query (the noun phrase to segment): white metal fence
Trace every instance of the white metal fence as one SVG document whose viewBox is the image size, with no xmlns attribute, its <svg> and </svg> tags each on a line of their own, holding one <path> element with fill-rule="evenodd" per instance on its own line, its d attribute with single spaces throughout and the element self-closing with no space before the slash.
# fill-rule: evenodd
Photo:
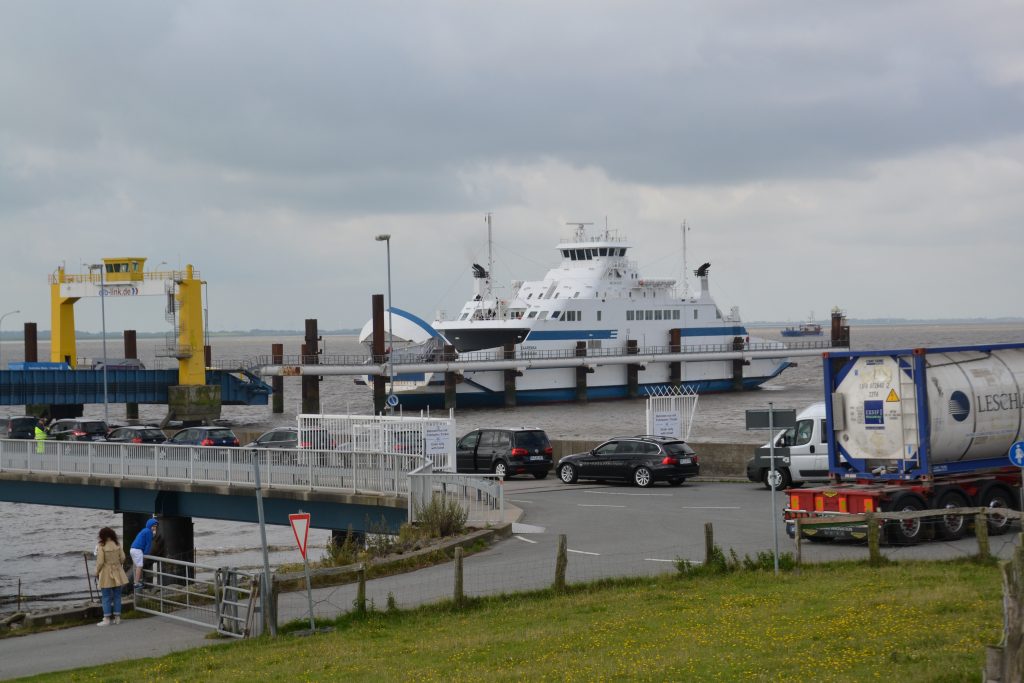
<svg viewBox="0 0 1024 683">
<path fill-rule="evenodd" d="M 424 456 L 436 469 L 455 471 L 455 420 L 451 416 L 447 418 L 309 414 L 300 414 L 298 418 L 299 446 L 357 453 L 380 453 L 392 455 L 413 455 Z"/>
<path fill-rule="evenodd" d="M 0 471 L 107 477 L 157 481 L 172 481 L 254 487 L 254 460 L 259 466 L 262 485 L 266 488 L 283 488 L 332 490 L 397 495 L 408 495 L 408 473 L 424 463 L 421 455 L 365 452 L 345 452 L 317 449 L 250 449 L 159 444 L 130 444 L 99 442 L 0 440 Z"/>
<path fill-rule="evenodd" d="M 475 526 L 484 525 L 496 525 L 504 522 L 504 492 L 503 481 L 498 475 L 488 474 L 459 474 L 447 472 L 433 472 L 431 464 L 427 463 L 422 467 L 408 474 L 409 490 L 408 517 L 410 523 L 416 522 L 424 509 L 428 506 L 435 495 L 454 501 L 467 511 L 467 523 Z"/>
</svg>

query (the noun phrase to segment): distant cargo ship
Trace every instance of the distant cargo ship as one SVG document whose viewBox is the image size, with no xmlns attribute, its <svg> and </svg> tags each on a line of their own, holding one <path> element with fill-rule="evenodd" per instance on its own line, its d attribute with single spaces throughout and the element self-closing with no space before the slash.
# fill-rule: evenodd
<svg viewBox="0 0 1024 683">
<path fill-rule="evenodd" d="M 781 335 L 785 337 L 820 336 L 824 333 L 821 325 L 813 321 L 814 315 L 812 311 L 807 322 L 801 323 L 796 327 L 787 327 L 781 331 Z"/>
</svg>

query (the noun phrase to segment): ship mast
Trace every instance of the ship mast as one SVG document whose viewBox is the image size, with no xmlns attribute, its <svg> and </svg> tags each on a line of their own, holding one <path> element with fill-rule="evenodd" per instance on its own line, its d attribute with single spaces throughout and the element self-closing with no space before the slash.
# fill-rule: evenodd
<svg viewBox="0 0 1024 683">
<path fill-rule="evenodd" d="M 689 228 L 684 218 L 684 220 L 681 225 L 683 251 L 682 255 L 683 259 L 682 280 L 683 278 L 683 299 L 689 299 L 688 271 L 687 260 L 687 252 L 686 239 Z"/>
<path fill-rule="evenodd" d="M 492 242 L 492 212 L 485 213 L 485 220 L 487 225 L 488 237 L 488 263 L 487 267 L 488 271 L 488 275 L 486 282 L 485 298 L 488 300 L 493 299 L 493 289 L 492 285 L 493 279 L 493 265 Z"/>
</svg>

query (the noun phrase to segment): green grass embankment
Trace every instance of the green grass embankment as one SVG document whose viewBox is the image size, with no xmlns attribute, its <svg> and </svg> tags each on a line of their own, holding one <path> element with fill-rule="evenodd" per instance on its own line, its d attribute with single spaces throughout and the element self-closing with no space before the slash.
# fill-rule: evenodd
<svg viewBox="0 0 1024 683">
<path fill-rule="evenodd" d="M 41 681 L 332 681 L 545 681 L 836 681 L 897 680 L 903 683 L 979 680 L 986 645 L 999 641 L 1002 625 L 1000 576 L 995 565 L 954 561 L 895 564 L 876 568 L 848 563 L 805 567 L 800 575 L 750 571 L 718 576 L 620 580 L 570 589 L 564 596 L 544 592 L 473 600 L 460 611 L 448 605 L 340 618 L 335 631 L 308 637 L 285 636 L 202 648 L 167 656 L 37 677 Z"/>
</svg>

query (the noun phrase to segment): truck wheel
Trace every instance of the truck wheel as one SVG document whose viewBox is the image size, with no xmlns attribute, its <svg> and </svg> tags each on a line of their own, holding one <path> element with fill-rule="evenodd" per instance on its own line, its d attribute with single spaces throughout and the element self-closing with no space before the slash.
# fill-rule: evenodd
<svg viewBox="0 0 1024 683">
<path fill-rule="evenodd" d="M 989 484 L 979 496 L 978 506 L 989 508 L 987 517 L 989 535 L 1001 535 L 1009 529 L 1011 522 L 1011 518 L 997 513 L 997 509 L 1014 509 L 1014 499 L 1007 488 L 1000 484 Z"/>
<path fill-rule="evenodd" d="M 963 537 L 968 527 L 968 518 L 963 515 L 953 514 L 939 518 L 936 530 L 940 538 L 947 540 L 957 540 Z M 964 508 L 970 506 L 967 496 L 959 491 L 949 491 L 940 498 L 936 509 Z"/>
<path fill-rule="evenodd" d="M 893 545 L 910 545 L 915 544 L 923 538 L 924 527 L 920 518 L 904 520 L 891 520 L 886 523 L 888 542 Z M 894 512 L 910 512 L 924 510 L 926 506 L 921 498 L 914 494 L 904 494 L 897 497 L 887 511 Z"/>
<path fill-rule="evenodd" d="M 779 491 L 792 487 L 792 478 L 788 468 L 776 468 L 775 472 L 777 480 L 775 490 Z M 766 489 L 771 490 L 773 485 L 769 480 L 771 476 L 771 470 L 765 470 L 762 479 L 762 483 Z"/>
</svg>

